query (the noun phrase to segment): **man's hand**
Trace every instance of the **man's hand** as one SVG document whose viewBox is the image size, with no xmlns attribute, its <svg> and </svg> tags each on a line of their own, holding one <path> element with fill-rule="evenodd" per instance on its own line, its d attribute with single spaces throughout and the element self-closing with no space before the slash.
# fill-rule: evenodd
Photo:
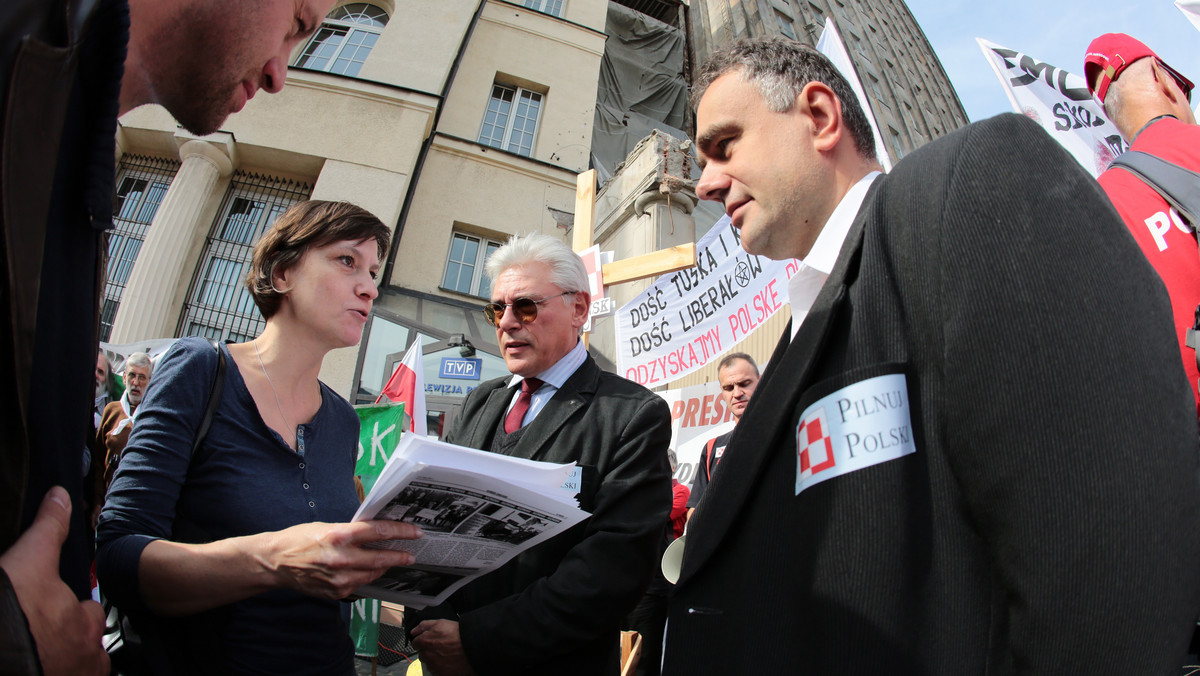
<svg viewBox="0 0 1200 676">
<path fill-rule="evenodd" d="M 54 487 L 47 494 L 34 521 L 17 542 L 0 557 L 0 564 L 10 579 L 35 641 L 45 675 L 104 675 L 109 673 L 109 660 L 100 643 L 104 628 L 104 613 L 100 605 L 90 600 L 80 602 L 70 589 L 58 576 L 60 549 L 69 532 L 70 498 L 62 487 Z"/>
<path fill-rule="evenodd" d="M 411 632 L 414 647 L 418 648 L 420 661 L 425 671 L 433 676 L 471 676 L 475 673 L 468 662 L 462 647 L 458 622 L 449 620 L 426 620 L 417 625 Z"/>
</svg>

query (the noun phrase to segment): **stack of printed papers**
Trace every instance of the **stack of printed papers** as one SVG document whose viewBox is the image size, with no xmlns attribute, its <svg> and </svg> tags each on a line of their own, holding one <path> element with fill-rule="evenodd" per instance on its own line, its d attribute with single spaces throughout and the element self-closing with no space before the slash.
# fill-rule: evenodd
<svg viewBox="0 0 1200 676">
<path fill-rule="evenodd" d="M 512 457 L 462 447 L 407 433 L 397 446 L 353 520 L 389 519 L 419 525 L 426 535 L 418 540 L 388 540 L 371 546 L 411 552 L 417 558 L 412 566 L 393 568 L 377 580 L 356 590 L 357 595 L 378 598 L 417 608 L 442 603 L 450 594 L 474 579 L 503 565 L 521 552 L 551 538 L 586 519 L 590 515 L 577 507 L 581 472 L 574 463 L 553 464 Z"/>
</svg>

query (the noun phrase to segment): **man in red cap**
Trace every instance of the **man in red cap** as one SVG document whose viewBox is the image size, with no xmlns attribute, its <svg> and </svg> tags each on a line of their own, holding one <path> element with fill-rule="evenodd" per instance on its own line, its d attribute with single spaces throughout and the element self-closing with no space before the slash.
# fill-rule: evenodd
<svg viewBox="0 0 1200 676">
<path fill-rule="evenodd" d="M 1109 33 L 1094 39 L 1085 55 L 1085 75 L 1089 88 L 1133 150 L 1144 152 L 1194 171 L 1200 171 L 1200 126 L 1196 126 L 1189 100 L 1193 83 L 1168 65 L 1142 42 L 1122 33 Z M 1099 177 L 1099 181 L 1141 248 L 1167 286 L 1184 363 L 1194 394 L 1200 403 L 1200 385 L 1196 350 L 1186 345 L 1186 331 L 1193 328 L 1200 299 L 1200 252 L 1190 225 L 1152 187 L 1125 169 L 1113 166 Z"/>
</svg>

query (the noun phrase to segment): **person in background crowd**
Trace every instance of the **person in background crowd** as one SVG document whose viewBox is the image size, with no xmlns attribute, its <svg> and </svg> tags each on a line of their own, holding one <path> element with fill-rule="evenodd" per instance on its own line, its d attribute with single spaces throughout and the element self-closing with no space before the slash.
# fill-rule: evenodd
<svg viewBox="0 0 1200 676">
<path fill-rule="evenodd" d="M 1132 150 L 1148 153 L 1192 171 L 1200 172 L 1200 130 L 1190 106 L 1193 83 L 1159 58 L 1149 47 L 1124 33 L 1109 33 L 1094 39 L 1086 51 L 1084 69 L 1089 88 Z M 1186 372 L 1200 411 L 1200 372 L 1197 367 L 1196 345 L 1187 345 L 1187 333 L 1195 324 L 1200 298 L 1200 256 L 1193 224 L 1186 222 L 1153 188 L 1125 169 L 1116 166 L 1102 173 L 1098 180 L 1143 252 L 1164 281 L 1171 300 L 1177 336 Z"/>
<path fill-rule="evenodd" d="M 109 403 L 104 410 L 94 443 L 96 451 L 93 461 L 97 468 L 93 485 L 94 502 L 92 524 L 94 529 L 109 485 L 129 437 L 137 410 L 144 396 L 153 372 L 153 363 L 148 353 L 136 352 L 126 357 L 123 375 L 125 390 L 119 401 Z"/>
<path fill-rule="evenodd" d="M 167 655 L 173 674 L 284 673 L 353 674 L 353 645 L 348 634 L 349 606 L 338 601 L 392 567 L 412 563 L 409 552 L 362 548 L 373 541 L 419 538 L 419 527 L 394 521 L 349 522 L 359 506 L 354 479 L 360 425 L 351 405 L 316 378 L 327 351 L 357 344 L 377 294 L 375 279 L 390 233 L 376 217 L 351 203 L 313 201 L 299 203 L 280 216 L 256 245 L 246 285 L 267 325 L 255 340 L 214 349 L 205 339 L 185 337 L 162 357 L 108 492 L 97 534 L 97 574 L 104 593 L 142 628 L 158 631 L 154 652 Z M 220 359 L 226 364 L 224 382 L 211 427 L 193 452 Z"/>
<path fill-rule="evenodd" d="M 414 613 L 413 643 L 425 668 L 440 675 L 509 673 L 582 676 L 615 674 L 619 668 L 619 627 L 649 585 L 670 509 L 670 472 L 667 457 L 671 434 L 667 402 L 640 385 L 601 370 L 579 339 L 590 308 L 586 273 L 581 259 L 564 243 L 545 234 L 514 237 L 490 256 L 485 269 L 494 286 L 483 313 L 494 328 L 502 355 L 512 376 L 483 383 L 469 394 L 446 440 L 460 445 L 539 461 L 579 464 L 579 506 L 592 517 L 568 531 L 538 545 L 453 594 L 446 604 Z"/>
<path fill-rule="evenodd" d="M 758 366 L 748 354 L 739 352 L 727 355 L 718 363 L 718 379 L 721 389 L 720 397 L 733 416 L 735 427 L 740 420 L 759 381 L 760 377 Z M 709 440 L 703 450 L 687 503 L 687 516 L 689 520 L 698 506 L 718 466 L 734 430 Z"/>
<path fill-rule="evenodd" d="M 739 43 L 711 54 L 694 81 L 701 198 L 722 202 L 747 252 L 824 271 L 820 290 L 789 289 L 793 316 L 722 459 L 721 471 L 689 525 L 678 582 L 670 599 L 664 673 L 977 674 L 1178 674 L 1200 606 L 1200 458 L 1194 401 L 1179 364 L 1167 294 L 1096 183 L 1063 148 L 1026 116 L 1007 114 L 967 126 L 911 152 L 886 176 L 880 174 L 869 124 L 847 82 L 825 56 L 793 41 L 775 39 Z"/>
<path fill-rule="evenodd" d="M 110 366 L 108 359 L 103 351 L 98 351 L 95 373 L 96 384 L 94 405 L 97 423 L 107 405 L 111 402 L 112 388 Z"/>
<path fill-rule="evenodd" d="M 144 104 L 159 103 L 185 128 L 198 136 L 213 133 L 259 89 L 273 94 L 282 88 L 292 50 L 314 33 L 334 0 L 92 0 L 6 0 L 0 6 L 0 116 L 4 121 L 0 147 L 0 276 L 8 282 L 0 300 L 0 378 L 14 389 L 16 403 L 3 408 L 4 447 L 0 452 L 0 673 L 105 674 L 110 666 L 99 641 L 105 620 L 100 606 L 89 600 L 92 551 L 80 454 L 88 437 L 93 385 L 84 375 L 94 363 L 103 231 L 111 226 L 117 116 Z"/>
</svg>

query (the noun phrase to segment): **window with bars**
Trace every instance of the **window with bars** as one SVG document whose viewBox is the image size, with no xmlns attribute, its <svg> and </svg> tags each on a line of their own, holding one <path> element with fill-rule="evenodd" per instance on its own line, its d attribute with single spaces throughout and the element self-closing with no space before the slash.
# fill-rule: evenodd
<svg viewBox="0 0 1200 676">
<path fill-rule="evenodd" d="M 524 6 L 540 12 L 558 17 L 563 17 L 563 12 L 564 0 L 523 0 Z"/>
<path fill-rule="evenodd" d="M 130 155 L 121 159 L 114 198 L 114 230 L 108 234 L 106 276 L 101 302 L 101 322 L 99 339 L 104 342 L 109 340 L 117 311 L 126 285 L 149 227 L 180 165 L 177 160 L 164 159 Z"/>
<path fill-rule="evenodd" d="M 488 238 L 456 232 L 453 235 L 442 283 L 443 289 L 486 298 L 490 294 L 491 281 L 484 270 L 484 264 L 487 259 L 503 243 Z"/>
<path fill-rule="evenodd" d="M 495 83 L 493 87 L 479 135 L 479 142 L 493 147 L 500 148 L 525 156 L 531 156 L 543 95 L 527 89 Z"/>
<path fill-rule="evenodd" d="M 297 61 L 296 66 L 351 76 L 356 76 L 378 39 L 389 18 L 385 11 L 373 5 L 365 3 L 352 3 L 337 8 L 330 12 Z"/>
<path fill-rule="evenodd" d="M 777 8 L 773 10 L 778 25 L 783 35 L 793 40 L 797 40 L 797 35 L 794 29 L 792 18 Z"/>
<path fill-rule="evenodd" d="M 297 202 L 307 199 L 311 193 L 311 185 L 238 172 L 232 180 L 216 221 L 206 242 L 205 250 L 190 287 L 177 333 L 181 336 L 201 336 L 221 341 L 245 342 L 256 337 L 266 325 L 243 282 L 249 268 L 254 245 L 280 214 Z"/>
</svg>

